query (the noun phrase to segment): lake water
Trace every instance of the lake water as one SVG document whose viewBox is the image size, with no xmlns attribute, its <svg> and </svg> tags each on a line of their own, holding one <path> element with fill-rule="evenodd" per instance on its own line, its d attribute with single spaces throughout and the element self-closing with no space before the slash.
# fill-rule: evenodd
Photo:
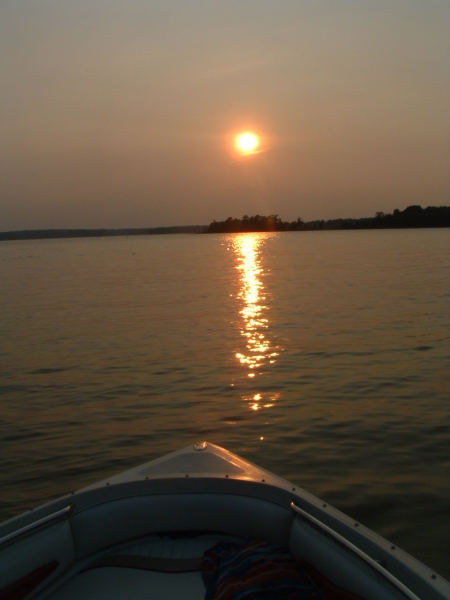
<svg viewBox="0 0 450 600">
<path fill-rule="evenodd" d="M 1 242 L 0 247 L 0 490 L 0 520 L 7 518 L 57 496 L 204 438 L 223 446 L 284 477 L 326 500 L 450 578 L 450 404 L 449 400 L 450 296 L 450 230 L 430 230 L 338 231 L 234 235 L 184 235 Z"/>
</svg>

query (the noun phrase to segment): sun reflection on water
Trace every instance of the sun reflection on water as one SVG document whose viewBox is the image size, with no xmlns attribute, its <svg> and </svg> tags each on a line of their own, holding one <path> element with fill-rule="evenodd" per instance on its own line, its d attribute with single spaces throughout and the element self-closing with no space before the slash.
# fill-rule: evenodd
<svg viewBox="0 0 450 600">
<path fill-rule="evenodd" d="M 269 324 L 267 316 L 268 308 L 264 302 L 266 300 L 262 278 L 264 274 L 260 259 L 261 248 L 267 237 L 267 234 L 244 234 L 233 237 L 233 247 L 238 259 L 237 269 L 240 273 L 240 289 L 238 296 L 242 303 L 240 314 L 242 318 L 241 334 L 245 339 L 245 351 L 236 353 L 236 357 L 241 365 L 247 370 L 247 377 L 252 379 L 263 374 L 269 364 L 273 364 L 278 354 L 273 348 L 267 336 Z M 262 408 L 268 408 L 273 406 L 274 396 L 270 396 L 270 401 L 262 404 L 263 397 L 261 393 L 255 393 L 244 397 L 249 403 L 250 408 L 256 411 Z"/>
</svg>

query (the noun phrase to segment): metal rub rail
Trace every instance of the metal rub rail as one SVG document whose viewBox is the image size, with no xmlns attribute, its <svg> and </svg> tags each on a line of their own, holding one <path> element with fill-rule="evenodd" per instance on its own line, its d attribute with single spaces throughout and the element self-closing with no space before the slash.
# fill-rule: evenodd
<svg viewBox="0 0 450 600">
<path fill-rule="evenodd" d="M 66 518 L 73 506 L 66 506 L 66 507 L 34 522 L 0 538 L 0 547 L 8 544 L 15 540 L 29 535 L 38 529 L 49 524 Z"/>
<path fill-rule="evenodd" d="M 385 568 L 352 543 L 328 526 L 299 507 L 292 501 L 290 505 L 293 511 L 311 523 L 344 546 L 349 549 L 363 560 L 390 582 L 410 600 L 422 600 L 417 596 L 399 580 L 394 576 Z"/>
</svg>

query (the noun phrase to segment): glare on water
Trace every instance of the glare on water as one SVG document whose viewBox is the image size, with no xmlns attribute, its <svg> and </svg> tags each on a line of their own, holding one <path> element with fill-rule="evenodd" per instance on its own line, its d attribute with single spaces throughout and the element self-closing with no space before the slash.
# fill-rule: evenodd
<svg viewBox="0 0 450 600">
<path fill-rule="evenodd" d="M 240 289 L 238 297 L 243 307 L 239 311 L 242 318 L 240 333 L 245 340 L 245 349 L 241 352 L 236 353 L 236 359 L 248 370 L 247 377 L 252 378 L 265 374 L 261 369 L 269 364 L 273 364 L 279 353 L 274 350 L 268 338 L 269 323 L 268 314 L 268 308 L 265 303 L 264 286 L 262 281 L 263 273 L 260 256 L 261 251 L 268 234 L 256 234 L 235 235 L 232 243 L 237 259 L 236 269 L 240 272 Z M 268 402 L 263 403 L 262 393 L 257 392 L 251 396 L 245 396 L 244 400 L 248 401 L 253 410 L 257 410 L 263 407 L 268 408 L 272 406 L 276 396 L 271 397 Z"/>
</svg>

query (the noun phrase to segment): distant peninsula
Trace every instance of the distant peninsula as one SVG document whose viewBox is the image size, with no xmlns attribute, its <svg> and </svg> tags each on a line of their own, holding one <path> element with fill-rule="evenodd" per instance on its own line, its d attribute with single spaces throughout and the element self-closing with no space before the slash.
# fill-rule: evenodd
<svg viewBox="0 0 450 600">
<path fill-rule="evenodd" d="M 203 233 L 228 233 L 251 232 L 284 231 L 346 230 L 355 229 L 382 229 L 450 227 L 450 207 L 446 206 L 434 207 L 430 206 L 424 209 L 418 205 L 412 205 L 402 211 L 395 209 L 392 214 L 386 214 L 382 212 L 377 212 L 374 217 L 355 219 L 349 218 L 345 219 L 321 220 L 305 222 L 300 218 L 291 222 L 283 221 L 276 215 L 262 216 L 258 215 L 250 217 L 246 215 L 241 219 L 230 217 L 223 221 L 213 221 Z"/>
<path fill-rule="evenodd" d="M 146 228 L 108 229 L 54 229 L 28 230 L 0 232 L 0 241 L 12 240 L 72 238 L 124 236 L 149 235 L 174 234 L 189 233 L 203 233 L 207 226 L 203 225 L 195 225 L 191 226 L 176 226 L 168 227 Z"/>
</svg>

